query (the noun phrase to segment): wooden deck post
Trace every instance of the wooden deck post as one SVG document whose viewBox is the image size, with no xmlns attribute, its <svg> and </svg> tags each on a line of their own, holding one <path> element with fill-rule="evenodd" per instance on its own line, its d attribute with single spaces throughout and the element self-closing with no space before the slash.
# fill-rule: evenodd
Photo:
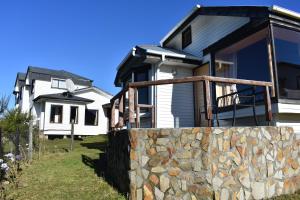
<svg viewBox="0 0 300 200">
<path fill-rule="evenodd" d="M 114 129 L 115 127 L 115 100 L 112 100 L 111 103 L 111 117 L 110 115 L 111 119 L 110 117 L 111 121 L 110 119 L 110 125 L 111 129 Z"/>
<path fill-rule="evenodd" d="M 138 92 L 137 88 L 134 88 L 134 105 L 136 113 L 136 117 L 135 115 L 136 119 L 135 121 L 136 125 L 136 128 L 140 128 L 140 108 L 138 104 Z"/>
<path fill-rule="evenodd" d="M 210 84 L 209 80 L 204 80 L 203 85 L 204 83 L 204 87 L 203 88 L 205 97 L 204 100 L 205 109 L 206 113 L 205 111 L 205 116 L 208 122 L 208 127 L 211 127 L 212 125 L 212 117 L 211 100 L 210 88 Z"/>
<path fill-rule="evenodd" d="M 124 125 L 124 95 L 121 95 L 119 99 L 119 117 L 118 122 L 119 128 L 122 128 Z"/>
<path fill-rule="evenodd" d="M 151 126 L 152 128 L 156 128 L 155 125 L 155 107 L 153 104 L 153 107 L 151 109 Z"/>
<path fill-rule="evenodd" d="M 269 126 L 270 124 L 270 123 L 272 120 L 272 115 L 271 100 L 269 91 L 269 87 L 267 85 L 265 88 L 265 101 L 264 99 L 265 105 L 265 110 L 266 120 L 268 123 Z"/>
<path fill-rule="evenodd" d="M 135 122 L 134 117 L 134 89 L 131 87 L 130 86 L 128 90 L 129 106 L 129 123 L 131 124 L 131 128 L 134 122 Z"/>
</svg>

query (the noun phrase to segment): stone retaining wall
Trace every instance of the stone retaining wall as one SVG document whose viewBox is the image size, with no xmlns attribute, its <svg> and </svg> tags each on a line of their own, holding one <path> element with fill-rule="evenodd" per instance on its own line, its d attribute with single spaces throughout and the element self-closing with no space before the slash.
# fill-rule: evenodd
<svg viewBox="0 0 300 200">
<path fill-rule="evenodd" d="M 194 128 L 172 129 L 132 129 L 128 130 L 128 135 L 130 143 L 129 162 L 130 199 L 184 199 L 188 200 L 199 199 L 261 199 L 288 193 L 292 193 L 296 190 L 300 188 L 299 145 L 291 128 L 267 127 L 235 127 L 231 128 Z"/>
</svg>

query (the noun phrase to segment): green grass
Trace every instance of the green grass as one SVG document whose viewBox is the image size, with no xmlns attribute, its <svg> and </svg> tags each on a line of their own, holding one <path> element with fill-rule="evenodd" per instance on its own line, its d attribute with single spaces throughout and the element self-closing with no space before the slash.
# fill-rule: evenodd
<svg viewBox="0 0 300 200">
<path fill-rule="evenodd" d="M 50 140 L 46 141 L 43 149 L 42 150 L 47 153 L 42 154 L 38 160 L 37 158 L 28 166 L 24 166 L 19 178 L 20 184 L 19 188 L 9 191 L 9 198 L 19 200 L 36 200 L 46 199 L 57 200 L 71 200 L 112 199 L 126 199 L 118 193 L 107 183 L 99 175 L 98 170 L 95 170 L 95 161 L 99 160 L 99 155 L 103 150 L 107 138 L 104 136 L 96 136 L 94 137 L 87 137 L 82 141 L 75 140 L 73 152 L 67 152 L 70 145 L 69 139 Z"/>
</svg>

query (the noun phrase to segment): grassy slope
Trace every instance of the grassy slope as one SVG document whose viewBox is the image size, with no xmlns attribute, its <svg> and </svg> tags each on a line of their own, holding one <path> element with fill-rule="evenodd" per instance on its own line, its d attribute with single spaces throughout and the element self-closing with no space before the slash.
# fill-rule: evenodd
<svg viewBox="0 0 300 200">
<path fill-rule="evenodd" d="M 69 148 L 69 140 L 67 139 L 62 140 L 46 141 L 46 151 L 55 151 L 52 153 L 47 153 L 41 156 L 39 160 L 35 160 L 32 165 L 25 168 L 22 172 L 20 179 L 20 188 L 12 193 L 12 198 L 15 199 L 29 200 L 38 199 L 36 200 L 45 199 L 57 200 L 61 199 L 66 200 L 70 199 L 74 200 L 109 199 L 125 199 L 105 182 L 102 178 L 98 177 L 95 171 L 93 161 L 99 159 L 99 154 L 106 138 L 103 136 L 85 138 L 84 141 L 75 141 L 75 150 L 70 153 L 65 150 Z"/>
<path fill-rule="evenodd" d="M 29 166 L 24 168 L 20 178 L 20 188 L 16 190 L 11 190 L 9 196 L 11 199 L 22 200 L 26 199 L 27 200 L 70 200 L 68 199 L 77 200 L 126 199 L 119 194 L 101 178 L 97 177 L 97 171 L 94 170 L 93 161 L 98 159 L 107 138 L 103 136 L 85 138 L 84 141 L 75 141 L 75 149 L 72 153 L 65 152 L 69 147 L 69 140 L 66 139 L 62 140 L 46 141 L 45 150 L 47 153 L 41 156 L 40 160 L 36 160 Z M 271 199 L 278 200 L 293 200 L 300 199 L 300 190 L 296 194 L 290 195 L 285 195 Z M 85 164 L 83 161 L 83 156 L 85 159 Z"/>
</svg>

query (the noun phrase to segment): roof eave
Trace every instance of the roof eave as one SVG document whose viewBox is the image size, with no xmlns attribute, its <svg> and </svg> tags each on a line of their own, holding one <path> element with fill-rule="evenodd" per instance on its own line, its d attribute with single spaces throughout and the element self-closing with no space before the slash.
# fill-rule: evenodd
<svg viewBox="0 0 300 200">
<path fill-rule="evenodd" d="M 284 8 L 276 5 L 272 5 L 274 6 L 270 6 L 269 9 L 269 10 L 274 12 L 277 13 L 285 15 L 293 18 L 300 19 L 300 13 Z"/>
</svg>

